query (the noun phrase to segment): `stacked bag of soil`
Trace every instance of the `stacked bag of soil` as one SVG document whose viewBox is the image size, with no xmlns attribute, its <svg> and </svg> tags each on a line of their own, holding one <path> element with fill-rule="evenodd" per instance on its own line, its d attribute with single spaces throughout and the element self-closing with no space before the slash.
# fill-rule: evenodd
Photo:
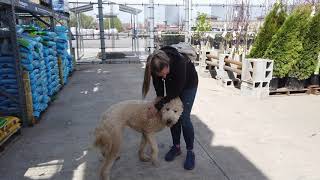
<svg viewBox="0 0 320 180">
<path fill-rule="evenodd" d="M 33 104 L 33 115 L 38 118 L 43 110 L 44 111 L 48 107 L 48 103 L 50 99 L 48 95 L 48 89 L 47 68 L 46 63 L 44 59 L 43 52 L 42 38 L 36 34 L 40 30 L 32 26 L 18 26 L 17 29 L 19 49 L 21 58 L 21 63 L 24 69 L 28 71 L 29 73 L 31 89 Z"/>
<path fill-rule="evenodd" d="M 67 83 L 68 77 L 73 70 L 73 67 L 72 58 L 68 52 L 68 28 L 65 26 L 56 26 L 55 29 L 55 31 L 57 34 L 56 42 L 57 46 L 57 50 L 58 58 L 60 58 L 63 71 L 63 82 L 66 83 Z"/>
<path fill-rule="evenodd" d="M 3 90 L 8 94 L 18 99 L 18 86 L 16 72 L 15 68 L 13 55 L 11 53 L 8 49 L 9 44 L 7 39 L 3 39 L 5 40 L 1 40 L 0 49 L 0 84 L 1 90 Z M 0 112 L 16 112 L 19 110 L 18 103 L 13 100 L 2 94 L 0 94 Z"/>
<path fill-rule="evenodd" d="M 45 31 L 41 31 L 37 33 L 42 39 L 41 43 L 43 44 L 43 55 L 46 66 L 47 78 L 48 82 L 47 86 L 48 90 L 48 95 L 51 96 L 58 92 L 61 87 L 59 75 L 59 70 L 57 56 L 56 38 L 57 34 L 55 32 Z"/>
</svg>

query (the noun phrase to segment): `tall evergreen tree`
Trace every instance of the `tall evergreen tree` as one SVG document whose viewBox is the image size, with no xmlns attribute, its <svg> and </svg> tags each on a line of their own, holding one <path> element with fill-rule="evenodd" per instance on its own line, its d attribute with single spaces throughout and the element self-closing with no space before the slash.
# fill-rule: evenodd
<svg viewBox="0 0 320 180">
<path fill-rule="evenodd" d="M 285 20 L 287 15 L 286 12 L 284 5 L 281 3 L 276 3 L 273 7 L 273 8 L 266 17 L 263 26 L 260 28 L 256 38 L 253 45 L 252 49 L 249 54 L 248 57 L 255 58 L 262 58 L 270 43 L 272 38 L 283 24 Z"/>
<path fill-rule="evenodd" d="M 318 58 L 320 51 L 320 12 L 318 12 L 309 22 L 308 27 L 306 30 L 305 38 L 303 40 L 303 50 L 300 56 L 291 73 L 293 76 L 301 80 L 309 78 L 313 73 L 318 74 L 319 72 L 319 67 L 317 66 L 318 62 Z"/>
<path fill-rule="evenodd" d="M 274 60 L 274 71 L 273 73 L 275 77 L 280 77 L 280 78 L 289 76 L 289 73 L 292 69 L 298 60 L 300 56 L 300 54 L 303 50 L 303 40 L 305 36 L 305 32 L 308 25 L 311 11 L 311 6 L 307 6 L 303 5 L 305 6 L 300 6 L 295 9 L 292 14 L 288 17 L 284 23 L 278 31 L 273 37 L 271 42 L 268 48 L 263 57 Z"/>
</svg>

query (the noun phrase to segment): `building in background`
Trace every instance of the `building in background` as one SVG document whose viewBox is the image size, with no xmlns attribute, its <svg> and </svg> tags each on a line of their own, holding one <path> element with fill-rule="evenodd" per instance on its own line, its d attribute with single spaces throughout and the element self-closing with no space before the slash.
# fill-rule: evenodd
<svg viewBox="0 0 320 180">
<path fill-rule="evenodd" d="M 164 21 L 167 26 L 178 26 L 181 24 L 180 20 L 181 22 L 180 15 L 180 10 L 179 6 L 165 6 L 165 21 Z"/>
</svg>

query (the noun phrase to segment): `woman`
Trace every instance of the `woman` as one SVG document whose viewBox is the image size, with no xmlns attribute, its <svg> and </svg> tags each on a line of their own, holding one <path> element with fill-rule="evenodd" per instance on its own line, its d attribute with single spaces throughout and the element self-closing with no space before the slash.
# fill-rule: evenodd
<svg viewBox="0 0 320 180">
<path fill-rule="evenodd" d="M 198 81 L 198 76 L 194 66 L 188 57 L 181 54 L 174 48 L 167 45 L 159 50 L 155 50 L 153 54 L 149 55 L 145 70 L 142 92 L 143 97 L 145 97 L 149 90 L 151 75 L 153 82 L 157 97 L 162 97 L 160 101 L 153 106 L 149 108 L 149 113 L 155 113 L 161 109 L 165 103 L 169 102 L 172 99 L 178 97 L 182 100 L 184 107 L 183 112 L 179 120 L 175 125 L 171 127 L 171 132 L 173 143 L 173 145 L 165 157 L 165 161 L 173 161 L 175 157 L 181 154 L 180 142 L 181 130 L 182 129 L 187 151 L 186 159 L 183 167 L 187 170 L 192 170 L 195 165 L 195 156 L 193 151 L 194 137 L 194 129 L 190 118 L 190 114 L 197 91 Z"/>
</svg>

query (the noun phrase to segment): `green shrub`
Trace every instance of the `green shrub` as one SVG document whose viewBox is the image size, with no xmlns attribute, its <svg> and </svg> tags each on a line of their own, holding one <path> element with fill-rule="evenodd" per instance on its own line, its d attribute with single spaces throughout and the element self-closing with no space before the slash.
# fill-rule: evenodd
<svg viewBox="0 0 320 180">
<path fill-rule="evenodd" d="M 298 6 L 293 12 L 286 20 L 279 30 L 273 37 L 271 42 L 268 48 L 265 53 L 264 58 L 266 58 L 274 60 L 274 71 L 273 73 L 275 77 L 287 77 L 294 66 L 298 60 L 300 56 L 300 54 L 303 50 L 303 46 L 302 44 L 307 26 L 310 18 L 311 8 L 310 6 Z"/>
<path fill-rule="evenodd" d="M 294 66 L 293 70 L 290 73 L 292 76 L 302 80 L 309 78 L 314 73 L 318 74 L 317 64 L 318 62 L 318 55 L 320 51 L 320 12 L 318 12 L 309 22 L 306 31 L 305 37 L 302 43 L 303 47 L 303 50 L 297 62 Z"/>
<path fill-rule="evenodd" d="M 287 16 L 284 5 L 281 4 L 283 3 L 276 3 L 273 8 L 266 17 L 263 26 L 260 28 L 256 38 L 253 45 L 252 49 L 249 54 L 248 57 L 255 58 L 262 58 L 270 43 L 272 38 L 277 32 L 284 22 Z"/>
<path fill-rule="evenodd" d="M 161 35 L 162 41 L 163 46 L 171 45 L 173 44 L 177 44 L 181 42 L 184 42 L 185 40 L 185 35 L 183 34 L 173 33 L 167 32 L 169 33 L 163 34 Z"/>
</svg>

